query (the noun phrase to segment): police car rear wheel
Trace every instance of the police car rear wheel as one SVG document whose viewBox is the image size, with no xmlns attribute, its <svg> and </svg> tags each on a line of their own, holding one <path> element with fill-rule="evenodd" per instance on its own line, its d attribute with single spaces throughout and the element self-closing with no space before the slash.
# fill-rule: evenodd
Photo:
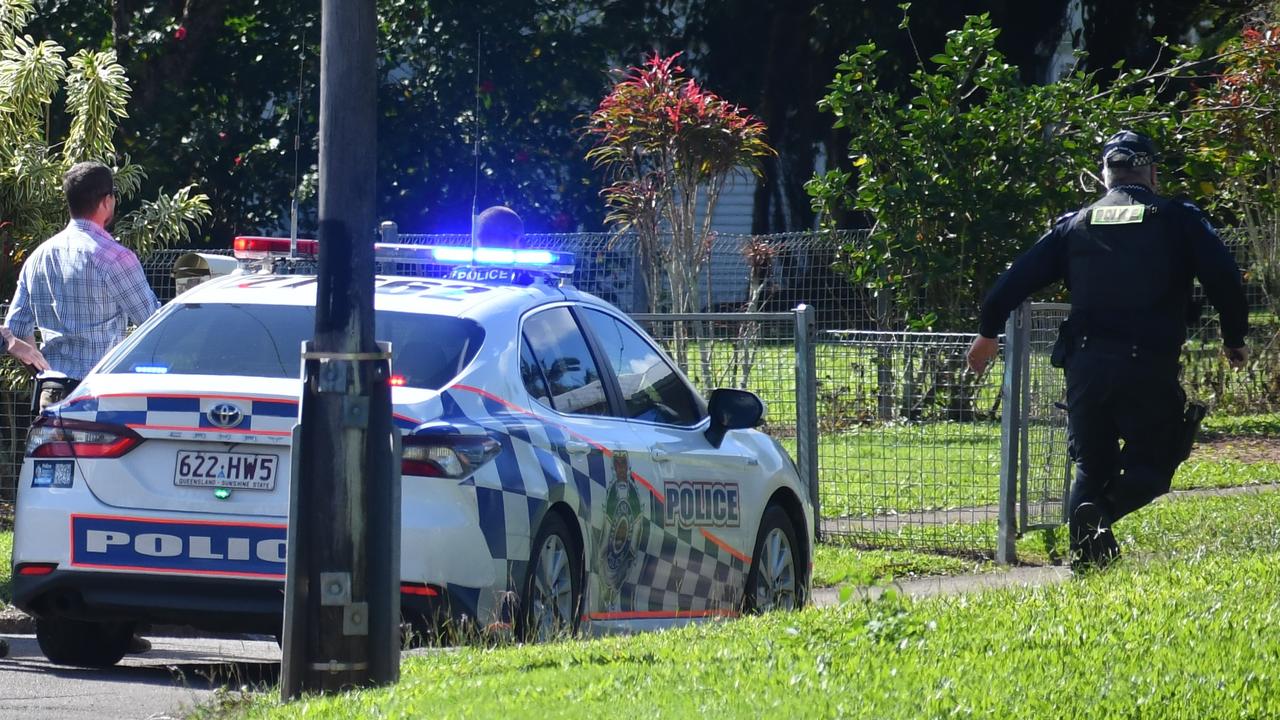
<svg viewBox="0 0 1280 720">
<path fill-rule="evenodd" d="M 573 536 L 559 515 L 548 515 L 532 546 L 533 550 L 521 595 L 521 609 L 517 625 L 517 636 L 524 641 L 544 642 L 569 636 L 576 632 L 581 601 L 581 559 Z"/>
<path fill-rule="evenodd" d="M 761 523 L 746 589 L 745 605 L 748 612 L 758 613 L 796 609 L 802 605 L 802 592 L 800 575 L 797 569 L 801 564 L 794 531 L 789 517 L 783 509 L 775 505 L 767 509 Z"/>
<path fill-rule="evenodd" d="M 99 623 L 59 618 L 38 618 L 36 622 L 36 637 L 42 652 L 49 661 L 56 664 L 97 668 L 114 666 L 127 652 L 133 635 L 133 626 L 128 623 Z"/>
</svg>

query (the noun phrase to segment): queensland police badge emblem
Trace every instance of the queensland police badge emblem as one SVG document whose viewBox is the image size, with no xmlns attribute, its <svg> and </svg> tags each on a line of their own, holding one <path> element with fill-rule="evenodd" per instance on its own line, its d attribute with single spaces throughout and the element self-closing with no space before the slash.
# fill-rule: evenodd
<svg viewBox="0 0 1280 720">
<path fill-rule="evenodd" d="M 604 594 L 608 604 L 613 604 L 638 554 L 643 520 L 641 515 L 640 498 L 631 476 L 627 454 L 623 452 L 614 452 L 613 459 L 615 478 L 606 490 L 604 531 L 601 544 Z"/>
</svg>

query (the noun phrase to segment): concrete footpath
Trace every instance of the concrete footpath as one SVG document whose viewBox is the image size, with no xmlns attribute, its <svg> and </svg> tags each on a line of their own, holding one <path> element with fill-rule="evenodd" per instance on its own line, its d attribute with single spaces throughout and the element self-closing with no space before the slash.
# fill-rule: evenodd
<svg viewBox="0 0 1280 720">
<path fill-rule="evenodd" d="M 975 574 L 925 577 L 901 580 L 885 585 L 855 588 L 853 597 L 877 599 L 886 589 L 891 588 L 909 597 L 918 598 L 940 595 L 951 595 L 997 588 L 1020 587 L 1033 587 L 1054 584 L 1068 579 L 1073 575 L 1067 566 L 1015 566 L 1007 569 Z M 840 587 L 813 588 L 813 605 L 820 607 L 831 606 L 839 603 Z"/>
</svg>

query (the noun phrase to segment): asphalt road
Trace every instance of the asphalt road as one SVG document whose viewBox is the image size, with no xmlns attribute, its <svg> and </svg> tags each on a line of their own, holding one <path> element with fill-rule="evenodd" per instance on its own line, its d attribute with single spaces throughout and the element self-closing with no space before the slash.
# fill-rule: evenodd
<svg viewBox="0 0 1280 720">
<path fill-rule="evenodd" d="M 280 650 L 274 641 L 162 637 L 148 636 L 154 646 L 148 653 L 126 656 L 119 665 L 103 671 L 51 665 L 42 655 L 33 635 L 1 635 L 11 644 L 8 657 L 0 659 L 0 720 L 64 719 L 69 720 L 161 720 L 180 717 L 197 704 L 210 701 L 219 687 L 234 691 L 243 686 L 270 686 L 278 681 Z"/>
</svg>

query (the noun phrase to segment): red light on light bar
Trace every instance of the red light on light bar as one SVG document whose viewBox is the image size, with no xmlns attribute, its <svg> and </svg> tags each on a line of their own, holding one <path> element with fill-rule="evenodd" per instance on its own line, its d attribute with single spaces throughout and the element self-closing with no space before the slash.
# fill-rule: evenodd
<svg viewBox="0 0 1280 720">
<path fill-rule="evenodd" d="M 261 258 L 270 255 L 287 255 L 290 251 L 291 240 L 287 238 L 282 238 L 251 236 L 239 236 L 234 239 L 233 247 L 236 256 L 240 258 Z M 308 255 L 313 256 L 318 254 L 318 241 L 311 239 L 297 239 L 297 251 L 299 255 Z"/>
<path fill-rule="evenodd" d="M 401 582 L 401 593 L 405 594 L 429 597 L 435 597 L 439 595 L 439 591 L 434 587 L 421 583 L 415 583 Z"/>
<path fill-rule="evenodd" d="M 16 571 L 18 575 L 27 576 L 42 576 L 51 574 L 57 568 L 57 563 L 25 563 L 17 566 Z"/>
<path fill-rule="evenodd" d="M 389 379 L 389 385 L 397 387 L 406 385 L 406 378 L 402 375 L 392 375 Z"/>
</svg>

